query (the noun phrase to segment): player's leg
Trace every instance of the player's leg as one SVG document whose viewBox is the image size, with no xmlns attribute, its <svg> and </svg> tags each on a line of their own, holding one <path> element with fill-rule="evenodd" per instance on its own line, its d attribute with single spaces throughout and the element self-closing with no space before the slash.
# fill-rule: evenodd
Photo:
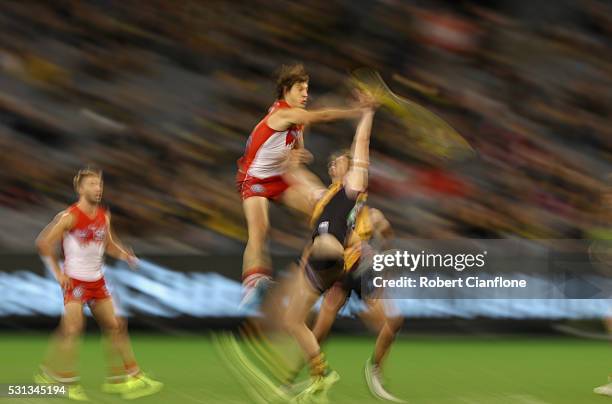
<svg viewBox="0 0 612 404">
<path fill-rule="evenodd" d="M 342 273 L 343 265 L 342 255 L 343 251 L 342 244 L 333 236 L 329 234 L 316 236 L 313 242 L 303 270 L 300 271 L 294 283 L 285 317 L 285 323 L 288 331 L 296 340 L 302 349 L 305 360 L 309 363 L 312 382 L 298 397 L 317 397 L 324 398 L 331 386 L 339 380 L 339 375 L 328 367 L 315 336 L 306 323 L 309 313 L 319 296 L 333 284 Z"/>
<path fill-rule="evenodd" d="M 298 212 L 308 217 L 311 213 L 314 206 L 308 194 L 308 190 L 303 186 L 290 186 L 283 194 L 280 198 L 281 203 L 293 210 Z"/>
<path fill-rule="evenodd" d="M 59 382 L 66 383 L 70 383 L 78 381 L 78 377 L 76 372 L 77 352 L 78 344 L 83 330 L 84 324 L 83 307 L 81 302 L 76 300 L 66 302 L 60 325 L 51 340 L 45 360 L 42 366 L 44 372 L 49 376 Z"/>
<path fill-rule="evenodd" d="M 360 314 L 363 320 L 372 328 L 378 331 L 374 352 L 371 358 L 366 362 L 365 371 L 366 382 L 371 393 L 376 397 L 384 400 L 398 402 L 404 402 L 386 391 L 383 384 L 382 366 L 385 359 L 387 357 L 393 342 L 403 323 L 403 318 L 398 315 L 392 315 L 386 307 L 384 299 L 373 299 L 366 299 L 367 310 Z"/>
<path fill-rule="evenodd" d="M 96 321 L 107 338 L 109 343 L 109 360 L 113 361 L 114 358 L 119 357 L 125 370 L 122 374 L 134 376 L 140 372 L 135 356 L 133 352 L 127 331 L 127 327 L 125 322 L 116 316 L 114 307 L 112 302 L 112 298 L 104 298 L 106 299 L 96 300 L 89 306 Z M 110 369 L 109 377 L 116 376 L 120 376 L 118 369 Z"/>
<path fill-rule="evenodd" d="M 68 389 L 67 394 L 69 399 L 81 401 L 87 401 L 88 397 L 79 383 L 79 378 L 76 370 L 76 366 L 78 345 L 84 326 L 84 320 L 82 302 L 79 300 L 67 300 L 65 304 L 64 311 L 60 325 L 51 340 L 45 360 L 41 367 L 41 373 L 34 375 L 35 382 L 41 384 L 54 384 L 58 383 L 67 385 Z"/>
<path fill-rule="evenodd" d="M 253 196 L 246 198 L 243 202 L 243 208 L 247 224 L 248 236 L 247 244 L 243 256 L 243 269 L 242 274 L 243 284 L 248 290 L 253 288 L 263 279 L 269 280 L 272 273 L 271 260 L 267 248 L 267 236 L 269 228 L 269 202 L 266 197 L 258 196 Z"/>
<path fill-rule="evenodd" d="M 593 389 L 594 393 L 602 395 L 612 396 L 612 373 L 608 377 L 608 383 L 597 387 Z M 604 317 L 603 322 L 608 334 L 612 334 L 612 316 L 608 316 Z"/>
<path fill-rule="evenodd" d="M 323 194 L 326 188 L 317 176 L 303 166 L 300 166 L 293 169 L 282 177 L 290 185 L 283 193 L 280 199 L 283 204 L 294 210 L 302 213 L 308 217 L 310 217 L 314 206 L 319 197 Z"/>
<path fill-rule="evenodd" d="M 295 284 L 295 280 L 300 270 L 299 263 L 294 262 L 285 269 L 276 277 L 274 286 L 270 288 L 265 298 L 262 302 L 260 309 L 261 316 L 259 319 L 261 325 L 265 328 L 268 333 L 275 334 L 279 333 L 284 334 L 285 329 L 284 324 L 285 306 L 287 299 L 291 294 Z"/>
<path fill-rule="evenodd" d="M 334 285 L 325 295 L 322 303 L 314 326 L 312 330 L 319 344 L 326 339 L 329 332 L 336 318 L 339 311 L 345 303 L 348 295 L 348 292 L 339 285 Z"/>
<path fill-rule="evenodd" d="M 102 342 L 104 346 L 104 351 L 106 356 L 107 374 L 105 381 L 101 388 L 104 393 L 121 393 L 123 388 L 129 377 L 122 357 L 109 337 L 105 334 L 103 334 Z M 125 320 L 118 317 L 119 327 L 123 329 L 128 326 Z"/>
<path fill-rule="evenodd" d="M 330 329 L 334 322 L 338 312 L 345 302 L 346 301 L 347 293 L 340 285 L 335 285 L 325 293 L 323 301 L 316 319 L 314 327 L 312 327 L 312 332 L 319 344 L 326 338 Z M 304 365 L 304 360 L 300 358 L 289 372 L 289 376 L 287 384 L 292 384 Z"/>
<path fill-rule="evenodd" d="M 290 297 L 284 316 L 284 322 L 287 330 L 296 340 L 302 349 L 304 355 L 307 360 L 315 359 L 320 356 L 320 347 L 312 331 L 308 328 L 306 324 L 309 313 L 320 294 L 315 290 L 307 279 L 304 271 L 300 271 L 295 278 Z"/>
<path fill-rule="evenodd" d="M 400 316 L 392 316 L 387 314 L 385 307 L 385 300 L 381 299 L 366 299 L 367 311 L 361 314 L 362 318 L 374 329 L 378 331 L 378 333 L 372 361 L 375 366 L 382 366 L 383 362 L 387 355 L 393 342 L 403 323 L 403 318 Z"/>
<path fill-rule="evenodd" d="M 118 378 L 118 375 L 111 369 L 112 372 L 103 388 L 106 392 L 115 393 L 122 393 L 124 398 L 136 398 L 156 393 L 163 387 L 163 384 L 150 378 L 143 373 L 140 369 L 135 358 L 127 331 L 126 323 L 117 317 L 111 297 L 95 300 L 90 307 L 93 315 L 109 342 L 112 357 L 119 356 L 123 363 L 125 371 L 125 379 Z M 116 388 L 111 388 L 114 383 Z"/>
<path fill-rule="evenodd" d="M 294 285 L 293 291 L 286 311 L 285 320 L 287 331 L 294 337 L 301 349 L 305 360 L 309 364 L 311 380 L 310 384 L 295 397 L 296 402 L 315 400 L 323 402 L 327 401 L 327 391 L 339 380 L 339 375 L 328 366 L 317 340 L 312 332 L 306 325 L 307 317 L 321 292 L 313 287 L 304 271 L 300 271 Z"/>
</svg>

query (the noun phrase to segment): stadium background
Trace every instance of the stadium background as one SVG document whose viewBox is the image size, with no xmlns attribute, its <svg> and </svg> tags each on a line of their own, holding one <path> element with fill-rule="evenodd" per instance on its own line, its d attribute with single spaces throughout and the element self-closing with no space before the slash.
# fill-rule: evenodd
<svg viewBox="0 0 612 404">
<path fill-rule="evenodd" d="M 602 195 L 611 166 L 612 61 L 610 57 L 611 6 L 601 1 L 334 1 L 285 2 L 281 1 L 99 1 L 0 2 L 0 247 L 3 256 L 0 277 L 0 350 L 6 359 L 0 367 L 0 382 L 25 381 L 43 353 L 46 337 L 61 313 L 60 289 L 39 262 L 34 249 L 35 236 L 56 213 L 75 200 L 70 180 L 79 167 L 91 163 L 104 169 L 105 195 L 118 233 L 144 260 L 139 273 L 109 261 L 108 273 L 135 334 L 136 353 L 169 385 L 164 399 L 210 402 L 242 402 L 246 397 L 232 387 L 205 335 L 211 330 L 235 327 L 244 313 L 238 311 L 240 258 L 246 235 L 239 199 L 234 189 L 235 164 L 250 131 L 273 100 L 273 76 L 280 63 L 303 61 L 311 76 L 312 105 L 343 104 L 347 73 L 358 66 L 374 66 L 397 93 L 411 98 L 440 115 L 469 140 L 479 157 L 461 164 L 441 164 L 413 146 L 397 122 L 383 112 L 377 116 L 372 139 L 371 203 L 386 213 L 399 238 L 524 238 L 537 245 L 539 239 L 610 239 L 611 209 L 605 210 Z M 390 364 L 391 388 L 418 402 L 512 402 L 589 402 L 591 389 L 609 372 L 609 346 L 597 340 L 571 338 L 559 333 L 569 319 L 581 335 L 605 337 L 596 321 L 609 311 L 605 300 L 472 302 L 417 301 L 405 306 L 406 324 Z M 343 403 L 369 399 L 357 371 L 374 341 L 355 320 L 345 317 L 336 328 L 345 335 L 329 342 L 330 356 L 346 374 L 334 398 Z M 324 179 L 327 155 L 350 144 L 354 129 L 347 123 L 316 125 L 306 133 L 306 146 L 316 157 L 311 168 Z M 299 251 L 308 232 L 290 213 L 275 208 L 272 214 L 271 247 L 280 269 Z M 94 326 L 83 355 L 99 364 Z M 187 362 L 201 377 L 184 371 Z"/>
</svg>

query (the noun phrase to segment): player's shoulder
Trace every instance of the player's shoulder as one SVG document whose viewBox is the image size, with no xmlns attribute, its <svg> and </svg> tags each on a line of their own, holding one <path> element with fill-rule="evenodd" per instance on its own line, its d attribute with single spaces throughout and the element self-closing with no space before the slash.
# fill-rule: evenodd
<svg viewBox="0 0 612 404">
<path fill-rule="evenodd" d="M 267 126 L 277 132 L 288 130 L 295 130 L 301 134 L 305 123 L 307 123 L 308 117 L 307 119 L 308 113 L 305 108 L 291 107 L 285 100 L 278 100 L 273 106 L 270 113 L 266 116 L 265 121 Z"/>
<path fill-rule="evenodd" d="M 289 115 L 293 113 L 300 112 L 304 109 L 290 106 L 286 101 L 282 100 L 276 100 L 273 105 L 269 108 L 267 118 L 269 118 L 273 116 L 277 117 L 281 116 L 281 117 Z"/>
<path fill-rule="evenodd" d="M 384 214 L 379 209 L 375 208 L 368 207 L 368 216 L 370 221 L 374 227 L 384 227 L 388 225 L 388 221 Z"/>
<path fill-rule="evenodd" d="M 54 218 L 53 222 L 57 223 L 61 223 L 65 226 L 70 226 L 74 224 L 77 220 L 78 212 L 76 205 L 72 205 L 56 214 L 55 218 Z"/>
<path fill-rule="evenodd" d="M 370 207 L 366 205 L 364 207 L 368 214 L 371 221 L 372 222 L 374 223 L 382 221 L 384 219 L 384 215 L 383 214 L 379 209 Z"/>
<path fill-rule="evenodd" d="M 288 102 L 284 100 L 279 99 L 275 101 L 270 108 L 270 111 L 274 111 L 286 109 L 292 109 L 292 108 L 288 103 Z"/>
<path fill-rule="evenodd" d="M 384 216 L 382 212 L 379 209 L 371 207 L 366 205 L 365 207 L 366 207 L 370 215 L 374 218 L 380 218 L 380 219 L 384 218 Z"/>
<path fill-rule="evenodd" d="M 110 221 L 111 217 L 111 212 L 109 207 L 105 205 L 99 205 L 99 210 L 102 215 L 109 221 Z"/>
<path fill-rule="evenodd" d="M 79 209 L 76 203 L 74 203 L 58 213 L 55 218 L 67 217 L 72 215 L 73 216 L 78 214 L 79 213 Z"/>
</svg>

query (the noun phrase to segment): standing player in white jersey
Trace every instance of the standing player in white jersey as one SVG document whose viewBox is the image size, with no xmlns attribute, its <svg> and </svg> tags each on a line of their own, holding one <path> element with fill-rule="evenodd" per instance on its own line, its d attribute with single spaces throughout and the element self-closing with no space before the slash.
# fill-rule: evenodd
<svg viewBox="0 0 612 404">
<path fill-rule="evenodd" d="M 243 258 L 242 280 L 245 291 L 242 304 L 249 307 L 257 301 L 271 277 L 272 271 L 269 254 L 266 250 L 266 242 L 269 225 L 268 213 L 269 209 L 269 200 L 278 201 L 291 208 L 309 215 L 317 198 L 325 189 L 318 178 L 305 168 L 293 168 L 289 174 L 290 156 L 294 157 L 292 161 L 305 162 L 311 157 L 307 151 L 303 149 L 303 139 L 302 135 L 304 126 L 312 123 L 360 117 L 363 108 L 333 109 L 310 111 L 305 109 L 308 98 L 308 89 L 309 77 L 301 64 L 282 67 L 277 82 L 277 100 L 270 108 L 267 115 L 256 125 L 248 139 L 244 155 L 238 160 L 237 187 L 243 202 L 243 206 L 248 228 L 248 239 Z"/>
<path fill-rule="evenodd" d="M 160 390 L 163 384 L 148 377 L 140 370 L 135 359 L 124 322 L 117 317 L 110 293 L 106 287 L 102 269 L 105 253 L 127 262 L 133 267 L 138 259 L 112 235 L 110 213 L 100 205 L 103 189 L 102 175 L 100 171 L 85 168 L 74 177 L 74 187 L 79 196 L 79 201 L 63 211 L 42 231 L 37 240 L 37 245 L 43 261 L 59 282 L 64 294 L 64 313 L 59 327 L 52 341 L 46 360 L 41 366 L 41 372 L 34 377 L 37 383 L 61 383 L 67 385 L 69 398 L 77 400 L 88 400 L 79 383 L 79 378 L 76 372 L 76 346 L 84 327 L 83 305 L 87 303 L 96 320 L 110 341 L 111 359 L 121 360 L 121 367 L 109 366 L 109 375 L 102 387 L 104 392 L 121 394 L 123 398 L 131 399 L 153 394 Z M 62 269 L 55 254 L 55 249 L 60 240 L 65 259 Z"/>
</svg>

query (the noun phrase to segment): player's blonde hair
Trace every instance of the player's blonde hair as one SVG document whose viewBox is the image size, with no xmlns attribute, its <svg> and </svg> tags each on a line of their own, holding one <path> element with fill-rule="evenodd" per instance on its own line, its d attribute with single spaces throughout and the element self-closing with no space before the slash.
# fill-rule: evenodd
<svg viewBox="0 0 612 404">
<path fill-rule="evenodd" d="M 282 99 L 286 91 L 290 90 L 292 86 L 296 83 L 307 82 L 309 81 L 309 77 L 302 63 L 295 63 L 288 65 L 283 65 L 279 68 L 276 85 L 276 93 L 277 99 Z"/>
<path fill-rule="evenodd" d="M 351 162 L 352 160 L 352 153 L 350 149 L 341 149 L 329 155 L 328 163 L 328 167 L 332 163 L 337 159 L 341 157 L 345 157 L 350 160 L 348 161 Z"/>
<path fill-rule="evenodd" d="M 89 167 L 85 167 L 87 168 L 80 169 L 74 177 L 73 182 L 74 190 L 78 193 L 79 188 L 83 180 L 88 177 L 95 176 L 101 178 L 102 176 L 102 170 L 95 168 Z"/>
</svg>

